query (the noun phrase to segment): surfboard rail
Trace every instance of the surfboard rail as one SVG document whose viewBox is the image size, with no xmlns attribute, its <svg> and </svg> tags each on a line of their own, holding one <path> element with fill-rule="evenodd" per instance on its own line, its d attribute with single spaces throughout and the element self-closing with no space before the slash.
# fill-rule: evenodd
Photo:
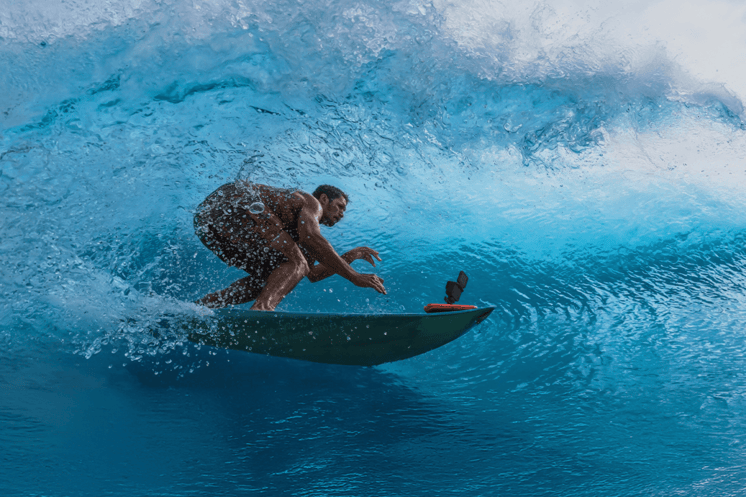
<svg viewBox="0 0 746 497">
<path fill-rule="evenodd" d="M 351 314 L 264 312 L 233 308 L 217 310 L 215 318 L 204 321 L 189 333 L 188 340 L 199 344 L 268 355 L 330 364 L 370 366 L 411 358 L 444 345 L 458 338 L 486 319 L 493 312 L 494 306 L 469 310 L 430 314 Z"/>
</svg>

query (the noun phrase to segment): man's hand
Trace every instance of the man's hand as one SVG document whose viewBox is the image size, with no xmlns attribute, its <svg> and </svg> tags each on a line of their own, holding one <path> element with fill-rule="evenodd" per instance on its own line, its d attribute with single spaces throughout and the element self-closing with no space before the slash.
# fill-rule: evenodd
<svg viewBox="0 0 746 497">
<path fill-rule="evenodd" d="M 363 287 L 372 288 L 382 294 L 386 295 L 387 293 L 383 285 L 383 279 L 376 275 L 372 274 L 361 274 L 359 273 L 350 281 L 354 284 L 359 287 Z"/>
<path fill-rule="evenodd" d="M 374 268 L 376 265 L 373 257 L 379 261 L 383 261 L 380 257 L 378 252 L 368 247 L 358 247 L 347 252 L 342 256 L 345 261 L 350 264 L 354 261 L 359 259 L 363 259 L 370 263 Z"/>
<path fill-rule="evenodd" d="M 353 262 L 354 260 L 363 259 L 365 260 L 375 267 L 374 257 L 379 261 L 383 260 L 380 257 L 378 252 L 368 247 L 357 247 L 344 254 L 343 257 L 348 264 Z M 383 278 L 372 274 L 360 274 L 358 278 L 353 282 L 356 286 L 372 288 L 385 295 L 387 293 L 383 284 Z"/>
</svg>

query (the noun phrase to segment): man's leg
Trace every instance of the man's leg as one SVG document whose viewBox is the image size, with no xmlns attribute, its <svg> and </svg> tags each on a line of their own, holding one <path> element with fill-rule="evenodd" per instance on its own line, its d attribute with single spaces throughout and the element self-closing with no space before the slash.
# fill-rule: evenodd
<svg viewBox="0 0 746 497">
<path fill-rule="evenodd" d="M 310 267 L 296 243 L 288 233 L 282 230 L 282 223 L 276 215 L 272 214 L 260 218 L 254 215 L 251 216 L 255 223 L 253 232 L 258 238 L 263 238 L 269 242 L 266 247 L 280 252 L 288 259 L 274 268 L 269 267 L 265 268 L 272 271 L 267 277 L 266 269 L 260 277 L 250 276 L 237 281 L 227 288 L 207 295 L 195 303 L 212 308 L 218 308 L 230 305 L 239 305 L 257 299 L 251 310 L 273 310 L 280 302 L 310 271 Z M 236 263 L 235 258 L 246 254 L 246 248 L 235 246 L 233 240 L 219 242 L 209 228 L 205 229 L 198 226 L 198 235 L 203 243 L 227 264 L 243 267 Z M 258 268 L 248 266 L 247 271 L 252 272 Z M 257 245 L 250 250 L 260 250 Z M 241 235 L 237 233 L 235 238 L 240 239 Z M 200 230 L 207 233 L 200 236 Z"/>
<path fill-rule="evenodd" d="M 209 294 L 195 302 L 210 308 L 221 308 L 230 305 L 239 305 L 256 299 L 260 294 L 262 290 L 262 282 L 255 277 L 251 276 L 238 280 L 225 289 Z"/>
<path fill-rule="evenodd" d="M 282 300 L 308 273 L 310 269 L 298 246 L 286 232 L 282 231 L 275 239 L 271 241 L 268 247 L 281 252 L 288 260 L 282 263 L 270 272 L 264 285 L 264 277 L 251 276 L 238 280 L 225 289 L 209 294 L 195 303 L 211 308 L 219 308 L 231 305 L 239 305 L 257 299 L 251 310 L 272 311 Z"/>
<path fill-rule="evenodd" d="M 282 252 L 288 260 L 277 267 L 269 276 L 266 284 L 257 298 L 250 310 L 272 311 L 281 301 L 309 272 L 310 268 L 305 258 L 297 245 L 287 233 L 283 231 L 270 243 L 269 247 Z"/>
</svg>

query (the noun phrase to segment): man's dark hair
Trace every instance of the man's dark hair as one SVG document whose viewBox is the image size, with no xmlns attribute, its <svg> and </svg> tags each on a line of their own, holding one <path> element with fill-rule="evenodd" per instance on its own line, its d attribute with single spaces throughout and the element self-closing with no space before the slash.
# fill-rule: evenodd
<svg viewBox="0 0 746 497">
<path fill-rule="evenodd" d="M 317 187 L 312 195 L 317 199 L 320 199 L 321 194 L 326 194 L 330 202 L 342 196 L 349 204 L 349 199 L 346 193 L 336 187 L 329 185 L 324 184 Z"/>
</svg>

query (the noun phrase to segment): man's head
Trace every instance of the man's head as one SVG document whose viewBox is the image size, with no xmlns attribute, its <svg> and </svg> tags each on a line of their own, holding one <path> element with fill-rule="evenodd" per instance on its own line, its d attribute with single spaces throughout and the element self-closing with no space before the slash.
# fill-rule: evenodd
<svg viewBox="0 0 746 497">
<path fill-rule="evenodd" d="M 348 203 L 348 196 L 340 189 L 330 185 L 321 185 L 313 192 L 313 196 L 320 202 L 323 211 L 320 223 L 331 227 L 342 219 Z"/>
</svg>

